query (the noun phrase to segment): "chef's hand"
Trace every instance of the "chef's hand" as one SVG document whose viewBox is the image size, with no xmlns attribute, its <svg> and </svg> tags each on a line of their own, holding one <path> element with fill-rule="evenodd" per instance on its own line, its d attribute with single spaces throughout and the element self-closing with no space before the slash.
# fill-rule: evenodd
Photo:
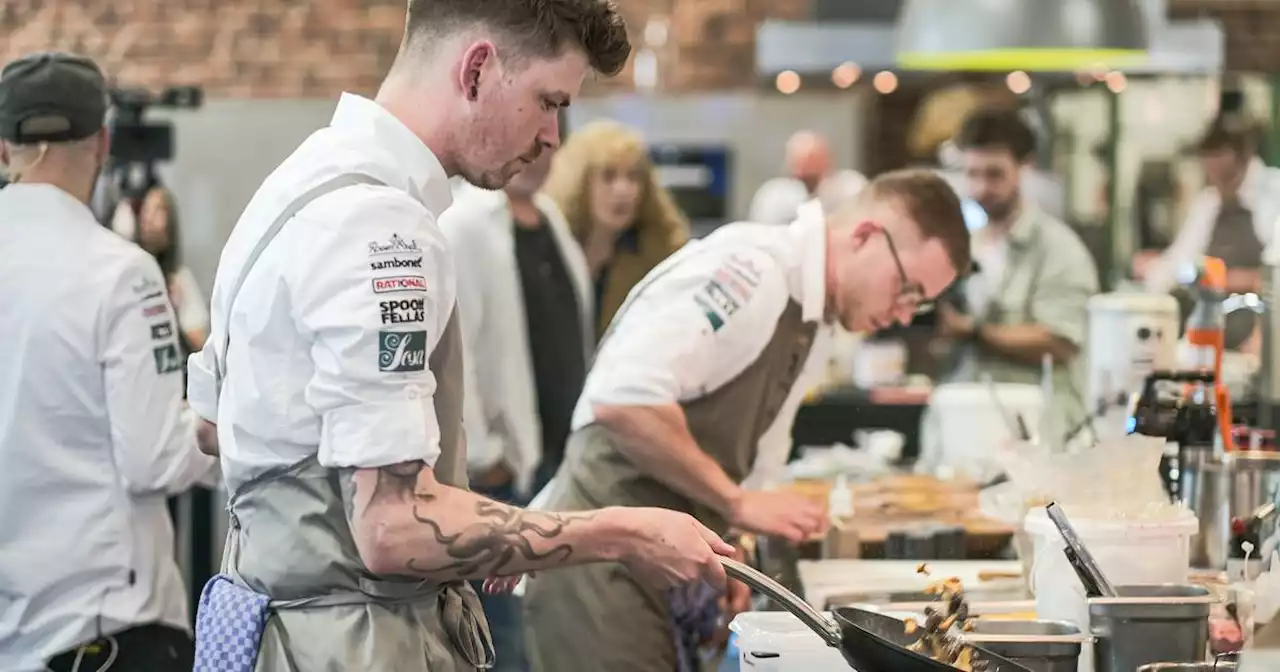
<svg viewBox="0 0 1280 672">
<path fill-rule="evenodd" d="M 976 328 L 976 320 L 971 316 L 960 312 L 946 302 L 940 302 L 937 306 L 938 328 L 941 335 L 948 338 L 961 339 L 970 337 Z"/>
<path fill-rule="evenodd" d="M 510 594 L 525 576 L 534 577 L 535 573 L 531 572 L 526 575 L 523 574 L 519 575 L 503 577 L 491 577 L 483 581 L 483 591 L 487 594 Z"/>
<path fill-rule="evenodd" d="M 765 491 L 744 490 L 732 507 L 731 525 L 753 533 L 783 538 L 793 544 L 798 544 L 823 531 L 827 522 L 825 506 L 810 497 L 783 490 Z"/>
<path fill-rule="evenodd" d="M 727 578 L 719 557 L 732 555 L 734 548 L 688 514 L 659 508 L 619 507 L 605 510 L 618 521 L 630 542 L 625 544 L 619 559 L 634 575 L 658 588 L 665 588 L 683 585 L 700 580 L 720 589 L 724 588 Z"/>
</svg>

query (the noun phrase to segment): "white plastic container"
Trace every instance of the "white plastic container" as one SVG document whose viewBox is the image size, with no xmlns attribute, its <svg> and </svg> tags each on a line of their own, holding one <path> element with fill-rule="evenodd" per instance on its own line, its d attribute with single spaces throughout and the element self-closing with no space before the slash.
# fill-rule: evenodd
<svg viewBox="0 0 1280 672">
<path fill-rule="evenodd" d="M 1139 392 L 1145 377 L 1155 370 L 1176 368 L 1179 330 L 1179 306 L 1177 300 L 1168 294 L 1152 294 L 1136 292 L 1114 292 L 1095 295 L 1088 302 L 1089 337 L 1087 342 L 1088 376 L 1086 394 L 1088 408 L 1095 408 L 1102 399 L 1113 404 L 1115 395 Z"/>
<path fill-rule="evenodd" d="M 1107 578 L 1114 585 L 1186 583 L 1189 571 L 1191 537 L 1198 531 L 1198 521 L 1191 514 L 1171 520 L 1125 520 L 1072 517 L 1069 508 L 1066 513 L 1072 526 Z M 1090 627 L 1088 605 L 1083 587 L 1064 554 L 1065 545 L 1059 532 L 1042 508 L 1038 507 L 1028 512 L 1024 527 L 1034 542 L 1035 556 L 1030 585 L 1035 597 L 1038 618 L 1071 622 L 1087 633 Z M 1085 644 L 1079 659 L 1079 672 L 1094 672 L 1092 644 Z"/>
<path fill-rule="evenodd" d="M 938 386 L 930 397 L 928 413 L 931 417 L 922 437 L 925 453 L 921 459 L 937 470 L 983 482 L 1003 471 L 999 463 L 998 448 L 1017 440 L 1010 427 L 1015 414 L 1021 416 L 1028 430 L 1034 434 L 1039 430 L 1043 405 L 1042 392 L 1038 386 L 1027 384 L 997 383 L 992 386 L 981 383 L 949 383 Z M 993 398 L 993 386 L 999 403 Z M 1009 414 L 1008 419 L 1002 415 L 1002 411 Z"/>
<path fill-rule="evenodd" d="M 738 637 L 737 644 L 741 670 L 755 672 L 788 672 L 794 670 L 809 672 L 848 672 L 850 668 L 839 650 L 829 646 L 815 633 L 794 616 L 786 612 L 745 612 L 735 617 L 729 627 Z"/>
</svg>

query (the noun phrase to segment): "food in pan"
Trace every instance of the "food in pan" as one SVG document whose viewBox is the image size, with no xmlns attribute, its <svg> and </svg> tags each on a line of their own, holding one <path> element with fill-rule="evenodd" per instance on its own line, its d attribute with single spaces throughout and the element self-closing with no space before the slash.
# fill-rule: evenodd
<svg viewBox="0 0 1280 672">
<path fill-rule="evenodd" d="M 927 593 L 938 597 L 941 608 L 931 605 L 925 608 L 925 621 L 923 625 L 910 618 L 905 623 L 905 633 L 911 635 L 919 633 L 919 639 L 907 649 L 966 672 L 981 672 L 986 669 L 985 663 L 974 659 L 974 650 L 953 634 L 956 627 L 963 631 L 971 630 L 973 626 L 963 588 L 957 577 L 932 582 L 926 589 Z M 929 573 L 927 564 L 921 564 L 916 571 L 925 575 Z"/>
</svg>

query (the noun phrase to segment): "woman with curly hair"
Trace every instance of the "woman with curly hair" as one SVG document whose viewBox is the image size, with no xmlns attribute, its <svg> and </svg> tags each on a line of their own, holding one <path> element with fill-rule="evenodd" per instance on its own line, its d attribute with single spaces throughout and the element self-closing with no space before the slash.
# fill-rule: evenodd
<svg viewBox="0 0 1280 672">
<path fill-rule="evenodd" d="M 651 269 L 684 244 L 689 238 L 688 222 L 667 191 L 659 185 L 642 136 L 634 129 L 612 120 L 596 120 L 569 135 L 555 156 L 547 182 L 543 189 L 560 207 L 574 235 L 582 246 L 595 284 L 597 335 L 602 335 L 629 292 Z"/>
</svg>

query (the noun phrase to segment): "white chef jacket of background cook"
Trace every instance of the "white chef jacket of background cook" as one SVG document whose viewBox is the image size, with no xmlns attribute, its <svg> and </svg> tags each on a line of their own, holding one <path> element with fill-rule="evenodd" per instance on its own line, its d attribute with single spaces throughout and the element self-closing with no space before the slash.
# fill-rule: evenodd
<svg viewBox="0 0 1280 672">
<path fill-rule="evenodd" d="M 294 464 L 316 453 L 322 466 L 372 468 L 418 459 L 433 465 L 439 454 L 439 430 L 432 403 L 436 382 L 425 361 L 445 328 L 455 301 L 454 265 L 435 219 L 451 202 L 450 186 L 441 164 L 419 138 L 375 102 L 344 93 L 329 126 L 314 133 L 266 179 L 238 221 L 219 261 L 212 300 L 212 333 L 203 351 L 192 356 L 187 397 L 199 415 L 217 422 L 223 471 L 229 491 L 267 468 Z M 299 195 L 334 176 L 352 172 L 365 173 L 388 185 L 358 185 L 332 192 L 312 202 L 287 223 L 257 261 L 231 307 L 228 296 L 251 250 L 280 213 Z M 228 323 L 231 336 L 221 399 L 214 393 L 214 348 L 220 353 Z M 409 339 L 404 349 L 388 348 L 388 337 Z"/>
<path fill-rule="evenodd" d="M 723 226 L 704 238 L 693 240 L 650 272 L 632 291 L 604 339 L 589 372 L 572 423 L 575 430 L 594 422 L 593 405 L 662 405 L 701 398 L 736 378 L 756 360 L 773 337 L 778 321 L 789 300 L 799 303 L 804 321 L 823 322 L 825 309 L 826 229 L 821 209 L 813 201 L 801 207 L 800 217 L 788 226 L 740 222 Z M 792 445 L 791 431 L 795 416 L 807 392 L 825 379 L 830 332 L 820 327 L 802 371 L 777 418 L 762 437 L 748 487 L 763 486 L 783 469 Z M 716 273 L 744 262 L 752 267 L 760 277 L 750 296 L 735 296 L 740 306 L 718 330 L 713 329 L 697 298 Z"/>
<path fill-rule="evenodd" d="M 45 659 L 100 636 L 153 621 L 182 629 L 189 628 L 187 597 L 175 558 L 173 530 L 165 500 L 209 474 L 216 462 L 196 450 L 193 415 L 182 404 L 182 360 L 162 272 L 150 255 L 97 223 L 87 206 L 52 185 L 18 183 L 0 190 L 0 427 L 0 670 L 43 670 Z"/>
</svg>

